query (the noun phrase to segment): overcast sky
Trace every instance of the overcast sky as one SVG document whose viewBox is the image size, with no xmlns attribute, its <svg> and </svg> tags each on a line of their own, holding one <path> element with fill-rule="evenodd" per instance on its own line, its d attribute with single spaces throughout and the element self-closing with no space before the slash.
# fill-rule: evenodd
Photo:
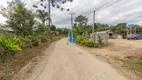
<svg viewBox="0 0 142 80">
<path fill-rule="evenodd" d="M 131 24 L 137 24 L 142 25 L 142 4 L 141 6 L 142 0 L 121 0 L 117 2 L 114 2 L 118 0 L 73 0 L 73 2 L 72 3 L 68 2 L 68 3 L 62 5 L 62 7 L 67 8 L 68 8 L 72 11 L 66 12 L 68 11 L 62 11 L 56 8 L 52 8 L 51 11 L 51 16 L 54 24 L 59 27 L 66 27 L 70 26 L 70 17 L 69 13 L 71 12 L 75 13 L 75 17 L 79 15 L 83 15 L 88 17 L 86 18 L 89 18 L 89 24 L 91 24 L 93 19 L 93 13 L 90 13 L 94 10 L 99 8 L 103 5 L 109 3 L 107 6 L 102 9 L 98 11 L 96 11 L 96 22 L 101 23 L 105 23 L 111 25 L 117 24 L 118 23 L 125 22 Z M 26 7 L 30 9 L 32 9 L 32 5 L 35 4 L 36 1 L 39 1 L 37 0 L 24 0 L 27 5 Z M 5 6 L 6 6 L 6 0 L 0 0 L 0 5 Z M 0 17 L 0 23 L 3 23 L 5 19 L 1 16 Z"/>
</svg>

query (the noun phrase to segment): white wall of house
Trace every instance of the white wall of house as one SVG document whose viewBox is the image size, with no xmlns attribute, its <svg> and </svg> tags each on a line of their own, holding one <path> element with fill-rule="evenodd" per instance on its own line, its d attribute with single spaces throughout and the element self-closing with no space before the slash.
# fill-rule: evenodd
<svg viewBox="0 0 142 80">
<path fill-rule="evenodd" d="M 109 36 L 107 31 L 103 31 L 101 32 L 97 32 L 90 35 L 90 40 L 91 40 L 96 43 L 98 43 L 99 37 L 97 36 L 99 36 L 103 39 L 103 43 L 107 44 L 108 42 L 108 40 Z M 93 38 L 93 36 L 94 36 L 94 37 Z"/>
</svg>

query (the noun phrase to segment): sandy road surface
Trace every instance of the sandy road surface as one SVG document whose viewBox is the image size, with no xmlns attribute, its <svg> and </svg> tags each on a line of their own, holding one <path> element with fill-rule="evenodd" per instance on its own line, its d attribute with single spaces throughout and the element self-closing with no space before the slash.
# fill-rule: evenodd
<svg viewBox="0 0 142 80">
<path fill-rule="evenodd" d="M 40 63 L 42 64 L 37 65 L 36 69 L 35 70 L 32 74 L 29 79 L 25 79 L 28 80 L 129 80 L 120 74 L 113 68 L 108 64 L 97 59 L 91 56 L 88 52 L 83 50 L 79 48 L 74 45 L 68 45 L 66 41 L 67 41 L 66 39 L 62 39 L 56 43 L 51 55 L 50 55 L 49 59 L 46 59 L 46 56 Z"/>
</svg>

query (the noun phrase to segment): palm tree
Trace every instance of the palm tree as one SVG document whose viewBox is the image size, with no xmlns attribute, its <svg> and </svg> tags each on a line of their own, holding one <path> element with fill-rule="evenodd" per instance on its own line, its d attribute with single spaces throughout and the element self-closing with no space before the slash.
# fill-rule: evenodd
<svg viewBox="0 0 142 80">
<path fill-rule="evenodd" d="M 46 12 L 43 10 L 38 10 L 36 11 L 37 15 L 36 13 L 37 18 L 39 18 L 42 22 L 45 26 L 46 19 L 47 20 L 49 20 L 49 16 L 48 12 Z M 51 22 L 51 19 L 50 20 Z"/>
</svg>

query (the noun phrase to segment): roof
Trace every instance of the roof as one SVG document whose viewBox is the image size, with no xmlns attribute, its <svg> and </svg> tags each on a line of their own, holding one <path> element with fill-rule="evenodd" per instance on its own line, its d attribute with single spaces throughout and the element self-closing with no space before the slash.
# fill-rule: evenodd
<svg viewBox="0 0 142 80">
<path fill-rule="evenodd" d="M 94 32 L 94 34 L 105 34 L 110 32 L 111 31 L 107 30 L 106 31 Z"/>
</svg>

